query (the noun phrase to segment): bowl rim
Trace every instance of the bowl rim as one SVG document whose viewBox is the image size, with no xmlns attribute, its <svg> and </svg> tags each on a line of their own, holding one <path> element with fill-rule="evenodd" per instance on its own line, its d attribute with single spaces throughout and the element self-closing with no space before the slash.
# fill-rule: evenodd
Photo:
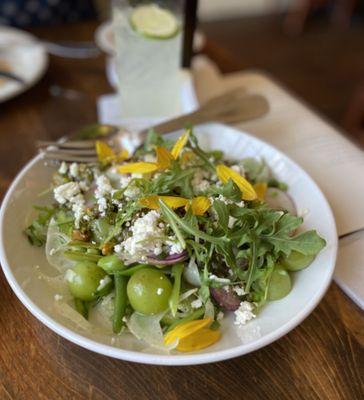
<svg viewBox="0 0 364 400">
<path fill-rule="evenodd" d="M 311 181 L 321 199 L 326 205 L 331 226 L 335 234 L 330 250 L 332 253 L 331 260 L 327 268 L 330 272 L 322 283 L 321 288 L 310 300 L 301 311 L 288 321 L 277 329 L 254 341 L 227 349 L 206 353 L 197 353 L 178 355 L 159 355 L 127 350 L 100 343 L 79 334 L 57 322 L 38 307 L 25 293 L 17 281 L 11 270 L 10 264 L 7 258 L 3 239 L 4 233 L 4 219 L 6 210 L 18 183 L 31 168 L 42 159 L 42 155 L 38 155 L 31 159 L 18 173 L 5 194 L 0 211 L 0 262 L 5 276 L 10 286 L 23 305 L 39 320 L 50 329 L 66 339 L 84 348 L 100 354 L 127 361 L 154 365 L 181 366 L 203 364 L 226 360 L 246 354 L 268 345 L 282 337 L 296 327 L 314 310 L 325 294 L 331 282 L 336 261 L 338 242 L 335 220 L 330 206 L 326 198 L 316 183 L 305 170 L 289 157 L 272 145 L 242 130 L 219 123 L 211 123 L 196 126 L 196 128 L 205 127 L 211 125 L 217 125 L 237 131 L 258 143 L 268 147 L 289 162 L 294 164 L 306 178 Z"/>
</svg>

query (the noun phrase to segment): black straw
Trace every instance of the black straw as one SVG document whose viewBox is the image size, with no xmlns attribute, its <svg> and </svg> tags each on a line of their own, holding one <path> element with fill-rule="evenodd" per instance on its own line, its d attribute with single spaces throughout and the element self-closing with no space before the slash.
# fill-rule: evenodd
<svg viewBox="0 0 364 400">
<path fill-rule="evenodd" d="M 182 68 L 189 68 L 191 64 L 191 60 L 193 55 L 193 39 L 197 21 L 197 12 L 198 0 L 185 0 L 185 15 L 184 32 L 183 45 Z"/>
</svg>

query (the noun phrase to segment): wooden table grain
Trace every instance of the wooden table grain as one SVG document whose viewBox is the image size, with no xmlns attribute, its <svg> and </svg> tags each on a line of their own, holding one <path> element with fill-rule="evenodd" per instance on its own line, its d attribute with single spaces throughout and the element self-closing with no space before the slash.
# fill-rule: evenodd
<svg viewBox="0 0 364 400">
<path fill-rule="evenodd" d="M 85 350 L 56 335 L 32 316 L 13 294 L 2 273 L 0 273 L 0 399 L 209 399 L 360 399 L 364 398 L 364 313 L 333 283 L 317 308 L 300 326 L 278 341 L 256 352 L 228 361 L 201 366 L 179 367 L 146 366 L 115 360 Z M 51 57 L 49 70 L 44 79 L 28 92 L 0 106 L 0 196 L 2 197 L 17 172 L 35 153 L 34 140 L 56 138 L 96 118 L 95 102 L 99 95 L 110 91 L 104 72 L 104 58 L 91 60 L 69 60 Z M 207 24 L 203 27 L 208 35 L 207 51 L 225 71 L 236 70 L 246 66 L 258 67 L 265 59 L 255 50 L 243 57 L 244 39 L 252 35 L 252 28 L 239 30 L 236 24 Z M 267 64 L 268 70 L 277 76 L 329 117 L 343 106 L 335 84 L 326 82 L 326 90 L 331 86 L 332 107 L 311 88 L 312 94 L 302 80 L 302 74 L 310 72 L 310 61 L 301 68 L 292 69 L 287 77 L 271 60 Z M 86 23 L 49 30 L 39 29 L 34 32 L 40 36 L 51 40 L 70 39 L 91 39 L 97 23 Z M 342 51 L 353 57 L 357 69 L 364 68 L 364 60 L 359 62 L 354 52 L 359 44 L 359 40 Z M 281 58 L 277 54 L 277 63 L 288 61 L 288 54 Z M 266 45 L 266 51 L 273 51 L 270 45 L 271 37 Z M 231 43 L 231 36 L 240 38 Z M 312 46 L 319 47 L 312 37 Z M 341 92 L 348 96 L 348 88 Z M 235 54 L 239 48 L 242 54 Z M 291 43 L 293 53 L 295 45 Z"/>
</svg>

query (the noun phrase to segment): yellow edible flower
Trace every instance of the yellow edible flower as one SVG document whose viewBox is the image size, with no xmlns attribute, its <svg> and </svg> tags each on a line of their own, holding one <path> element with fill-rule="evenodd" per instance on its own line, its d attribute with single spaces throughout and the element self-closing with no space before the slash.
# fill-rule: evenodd
<svg viewBox="0 0 364 400">
<path fill-rule="evenodd" d="M 268 185 L 264 182 L 259 182 L 254 185 L 254 188 L 257 195 L 257 197 L 260 201 L 264 201 Z"/>
<path fill-rule="evenodd" d="M 191 206 L 193 215 L 200 216 L 204 215 L 206 211 L 210 208 L 211 204 L 210 200 L 207 197 L 203 196 L 199 196 L 192 199 Z"/>
<path fill-rule="evenodd" d="M 223 184 L 227 183 L 231 179 L 239 188 L 242 193 L 242 200 L 253 200 L 257 199 L 257 194 L 254 189 L 252 185 L 242 176 L 238 173 L 230 168 L 226 166 L 221 164 L 216 167 L 216 172 L 218 177 Z"/>
<path fill-rule="evenodd" d="M 119 162 L 124 160 L 129 156 L 128 152 L 124 149 L 118 154 L 115 153 L 115 152 L 109 145 L 102 141 L 96 141 L 96 154 L 97 152 L 99 162 L 105 164 L 115 162 Z"/>
<path fill-rule="evenodd" d="M 184 134 L 180 136 L 174 145 L 172 149 L 171 154 L 174 159 L 177 159 L 188 140 L 190 131 L 188 129 Z"/>
<path fill-rule="evenodd" d="M 158 167 L 155 163 L 147 162 L 136 162 L 132 163 L 128 163 L 121 165 L 117 167 L 119 173 L 125 174 L 128 173 L 134 173 L 147 174 L 155 171 L 159 168 Z"/>
<path fill-rule="evenodd" d="M 157 158 L 157 162 L 156 163 L 158 167 L 160 170 L 164 170 L 170 167 L 173 157 L 172 155 L 166 148 L 162 147 L 156 147 L 155 151 L 156 151 Z"/>
<path fill-rule="evenodd" d="M 217 330 L 213 330 L 209 328 L 214 319 L 208 317 L 206 318 L 179 324 L 173 329 L 165 335 L 165 344 L 169 345 L 176 341 L 178 341 L 176 349 L 183 352 L 196 351 L 207 347 L 217 342 L 221 338 L 221 333 Z"/>
<path fill-rule="evenodd" d="M 153 196 L 146 197 L 139 200 L 139 204 L 140 204 L 145 207 L 151 209 L 155 209 L 155 210 L 160 208 L 159 200 L 161 200 L 171 208 L 174 209 L 182 207 L 186 207 L 189 203 L 189 200 L 185 198 L 181 197 L 173 196 L 165 196 L 151 195 Z"/>
</svg>

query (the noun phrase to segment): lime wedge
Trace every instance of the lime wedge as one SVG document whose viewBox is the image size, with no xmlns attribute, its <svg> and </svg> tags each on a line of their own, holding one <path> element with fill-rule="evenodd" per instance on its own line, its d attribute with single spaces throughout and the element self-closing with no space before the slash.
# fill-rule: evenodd
<svg viewBox="0 0 364 400">
<path fill-rule="evenodd" d="M 149 5 L 145 5 L 137 7 L 132 11 L 130 18 L 131 25 L 134 30 L 145 37 L 157 39 L 167 39 L 171 38 L 177 34 L 179 30 L 178 22 L 175 16 L 168 10 L 160 7 L 154 4 Z"/>
</svg>

